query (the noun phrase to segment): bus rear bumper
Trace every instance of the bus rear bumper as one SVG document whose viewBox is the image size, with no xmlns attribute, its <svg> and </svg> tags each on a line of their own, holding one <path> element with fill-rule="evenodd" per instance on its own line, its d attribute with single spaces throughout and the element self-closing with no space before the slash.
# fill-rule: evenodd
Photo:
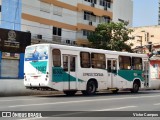
<svg viewBox="0 0 160 120">
<path fill-rule="evenodd" d="M 54 89 L 49 87 L 43 86 L 39 87 L 33 86 L 26 86 L 26 89 L 34 90 L 47 91 L 57 91 Z"/>
</svg>

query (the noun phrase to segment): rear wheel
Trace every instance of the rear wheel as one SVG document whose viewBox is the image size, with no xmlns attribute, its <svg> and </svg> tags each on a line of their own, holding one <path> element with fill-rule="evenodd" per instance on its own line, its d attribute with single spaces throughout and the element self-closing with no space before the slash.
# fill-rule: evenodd
<svg viewBox="0 0 160 120">
<path fill-rule="evenodd" d="M 131 92 L 134 93 L 138 93 L 139 89 L 139 84 L 136 82 L 134 82 L 133 85 L 133 89 L 131 89 Z"/>
<path fill-rule="evenodd" d="M 94 95 L 96 91 L 96 83 L 94 81 L 90 81 L 87 83 L 87 87 L 85 91 L 83 91 L 81 92 L 85 95 Z"/>
<path fill-rule="evenodd" d="M 63 91 L 65 95 L 66 94 L 68 96 L 74 96 L 77 91 Z"/>
</svg>

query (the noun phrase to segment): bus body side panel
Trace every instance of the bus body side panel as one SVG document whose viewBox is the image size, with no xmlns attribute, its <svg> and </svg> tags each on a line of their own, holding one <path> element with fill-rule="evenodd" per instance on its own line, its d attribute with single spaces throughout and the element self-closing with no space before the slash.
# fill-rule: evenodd
<svg viewBox="0 0 160 120">
<path fill-rule="evenodd" d="M 52 63 L 52 78 L 53 88 L 60 91 L 69 90 L 78 90 L 78 85 L 79 80 L 77 76 L 78 68 L 78 53 L 80 53 L 76 51 L 66 50 L 61 49 L 60 52 L 61 50 L 61 67 L 54 67 Z M 70 58 L 71 59 L 74 58 L 75 65 L 75 69 L 74 71 L 70 70 L 71 69 L 67 66 L 71 66 L 72 62 L 70 62 Z"/>
<path fill-rule="evenodd" d="M 133 87 L 133 83 L 135 79 L 139 79 L 141 82 L 142 84 L 144 80 L 144 78 L 142 76 L 142 71 L 140 70 L 118 70 L 118 80 L 117 87 L 120 88 L 132 88 Z"/>
<path fill-rule="evenodd" d="M 81 81 L 79 83 L 79 89 L 82 90 L 86 90 L 86 88 L 88 80 L 96 80 L 98 84 L 98 86 L 97 90 L 106 89 L 107 89 L 107 70 L 105 69 L 99 69 L 93 68 L 95 69 L 91 68 L 87 69 L 89 68 L 80 68 L 79 72 L 78 73 L 78 77 Z"/>
</svg>

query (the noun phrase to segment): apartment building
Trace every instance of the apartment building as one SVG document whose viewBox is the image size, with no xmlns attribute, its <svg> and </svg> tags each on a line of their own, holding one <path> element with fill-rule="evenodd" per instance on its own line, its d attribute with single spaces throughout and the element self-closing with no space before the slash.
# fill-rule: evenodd
<svg viewBox="0 0 160 120">
<path fill-rule="evenodd" d="M 148 26 L 140 27 L 130 28 L 134 30 L 134 32 L 132 32 L 130 36 L 133 39 L 129 40 L 128 39 L 128 44 L 132 43 L 133 44 L 132 48 L 135 52 L 140 53 L 145 53 L 158 52 L 159 55 L 160 49 L 160 41 L 159 43 L 160 37 L 159 33 L 160 29 L 160 26 L 156 25 L 158 26 Z"/>
<path fill-rule="evenodd" d="M 133 8 L 134 8 L 133 4 L 133 0 L 113 0 L 113 20 L 111 21 L 117 22 L 121 21 L 124 22 L 128 22 L 128 27 L 132 27 L 133 19 Z"/>
<path fill-rule="evenodd" d="M 133 1 L 131 0 L 93 0 L 2 0 L 2 8 L 5 12 L 2 12 L 2 19 L 3 23 L 0 27 L 4 28 L 13 29 L 17 30 L 30 32 L 32 35 L 32 42 L 35 43 L 44 42 L 48 42 L 73 45 L 75 44 L 79 45 L 84 46 L 88 43 L 87 36 L 90 32 L 95 30 L 95 28 L 99 23 L 112 21 L 117 22 L 121 21 L 122 22 L 129 22 L 128 26 L 132 26 L 133 6 Z"/>
<path fill-rule="evenodd" d="M 33 39 L 35 38 L 42 39 L 41 41 L 45 40 L 45 42 L 51 41 L 54 43 L 74 44 L 83 45 L 88 44 L 87 37 L 87 35 L 91 32 L 89 31 L 94 31 L 95 27 L 101 22 L 109 22 L 113 19 L 112 7 L 113 1 L 97 0 L 57 0 L 53 1 L 49 0 L 35 0 L 30 2 L 26 1 L 23 1 L 22 12 L 22 25 L 22 30 L 29 31 L 33 34 Z"/>
</svg>

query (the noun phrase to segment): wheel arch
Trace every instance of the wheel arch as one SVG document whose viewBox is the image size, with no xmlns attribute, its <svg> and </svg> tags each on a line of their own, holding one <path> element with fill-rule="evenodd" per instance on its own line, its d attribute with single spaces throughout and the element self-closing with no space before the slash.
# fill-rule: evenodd
<svg viewBox="0 0 160 120">
<path fill-rule="evenodd" d="M 98 83 L 96 79 L 95 78 L 91 78 L 87 81 L 87 85 L 90 81 L 94 81 L 97 89 L 98 87 Z"/>
<path fill-rule="evenodd" d="M 133 84 L 136 83 L 140 86 L 138 87 L 141 87 L 141 79 L 140 78 L 136 78 L 133 80 Z"/>
</svg>

